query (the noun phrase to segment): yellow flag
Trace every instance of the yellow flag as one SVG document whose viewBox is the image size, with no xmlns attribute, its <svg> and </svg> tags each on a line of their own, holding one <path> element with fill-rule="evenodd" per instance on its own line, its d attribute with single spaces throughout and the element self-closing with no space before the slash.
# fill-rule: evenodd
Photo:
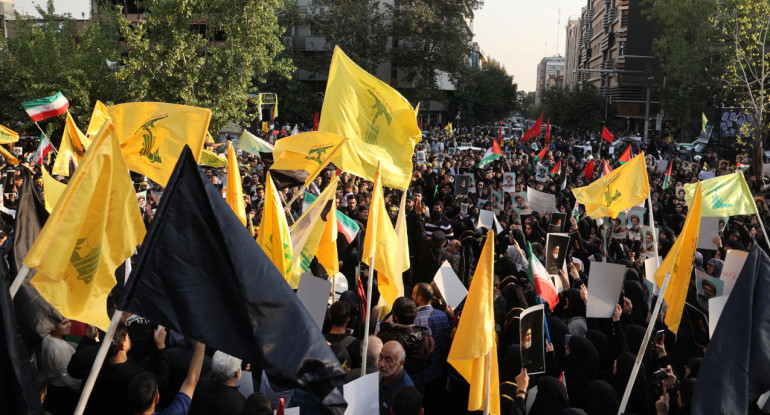
<svg viewBox="0 0 770 415">
<path fill-rule="evenodd" d="M 226 189 L 226 201 L 244 225 L 245 227 L 247 225 L 244 199 L 239 166 L 235 151 L 230 140 L 228 143 L 228 163 Z"/>
<path fill-rule="evenodd" d="M 19 139 L 19 134 L 12 130 L 4 126 L 0 125 L 0 144 L 9 144 L 17 142 Z"/>
<path fill-rule="evenodd" d="M 644 155 L 643 151 L 625 164 L 587 186 L 578 188 L 572 190 L 578 202 L 585 205 L 587 215 L 594 219 L 608 216 L 614 218 L 622 211 L 639 204 L 647 198 L 649 193 L 649 184 Z"/>
<path fill-rule="evenodd" d="M 705 180 L 700 183 L 702 195 L 706 200 L 701 204 L 702 208 L 701 215 L 705 217 L 724 217 L 736 215 L 756 214 L 756 206 L 749 188 L 742 173 L 737 172 L 727 175 L 720 176 Z M 693 206 L 693 196 L 695 192 L 696 185 L 689 183 L 684 185 L 685 195 L 688 206 Z"/>
<path fill-rule="evenodd" d="M 474 274 L 461 318 L 449 352 L 447 360 L 470 385 L 468 411 L 483 410 L 486 397 L 485 390 L 487 358 L 491 358 L 490 365 L 490 382 L 488 386 L 490 393 L 489 414 L 500 414 L 500 406 L 498 366 L 495 340 L 493 299 L 494 283 L 494 231 L 489 231 Z"/>
<path fill-rule="evenodd" d="M 107 106 L 101 102 L 102 101 L 97 100 L 90 120 L 87 129 L 86 133 L 89 137 L 93 137 L 101 128 L 105 121 L 110 118 Z"/>
<path fill-rule="evenodd" d="M 199 164 L 214 168 L 220 168 L 228 166 L 228 160 L 222 157 L 211 151 L 204 148 L 201 153 Z"/>
<path fill-rule="evenodd" d="M 117 267 L 132 254 L 145 235 L 145 228 L 137 205 L 135 192 L 112 124 L 107 122 L 96 136 L 90 149 L 76 171 L 38 237 L 23 262 L 25 266 L 38 270 L 31 282 L 44 298 L 66 317 L 89 323 L 106 330 L 109 324 L 106 306 L 107 296 L 116 283 L 114 273 Z"/>
<path fill-rule="evenodd" d="M 327 209 L 335 198 L 336 189 L 339 182 L 339 178 L 335 177 L 324 190 L 303 213 L 301 216 L 290 228 L 293 251 L 292 275 L 290 280 L 290 284 L 294 289 L 298 286 L 301 275 L 308 270 L 310 264 L 316 254 L 324 232 L 326 222 L 323 219 L 328 216 Z"/>
<path fill-rule="evenodd" d="M 319 131 L 331 132 L 350 139 L 343 147 L 341 154 L 334 159 L 333 163 L 339 168 L 369 180 L 374 180 L 378 162 L 382 163 L 382 182 L 384 186 L 405 190 L 410 185 L 412 174 L 412 159 L 415 145 L 423 137 L 417 124 L 415 112 L 407 100 L 391 87 L 365 71 L 353 62 L 339 47 L 335 47 L 329 72 L 325 96 L 319 124 Z"/>
<path fill-rule="evenodd" d="M 668 286 L 664 295 L 664 299 L 668 305 L 665 319 L 665 323 L 673 333 L 677 333 L 682 315 L 691 277 L 693 258 L 698 244 L 701 216 L 702 191 L 700 182 L 698 182 L 695 189 L 695 197 L 689 210 L 681 233 L 676 239 L 674 244 L 656 272 L 655 277 L 657 284 L 661 287 L 666 274 L 671 274 Z"/>
<path fill-rule="evenodd" d="M 268 172 L 266 180 L 264 208 L 257 238 L 257 242 L 271 260 L 278 270 L 283 275 L 287 282 L 290 282 L 293 255 L 291 238 L 283 206 L 281 202 L 280 197 L 269 172 Z"/>
<path fill-rule="evenodd" d="M 77 167 L 84 155 L 87 148 L 90 144 L 90 140 L 78 129 L 69 111 L 67 111 L 65 126 L 58 153 L 56 157 L 52 171 L 53 174 L 66 176 L 70 176 L 69 167 L 69 163 L 71 159 Z"/>
<path fill-rule="evenodd" d="M 10 164 L 14 165 L 18 165 L 19 163 L 18 159 L 12 154 L 5 149 L 4 147 L 0 146 L 0 154 L 7 159 Z"/>
<path fill-rule="evenodd" d="M 396 257 L 397 263 L 396 269 L 405 272 L 411 267 L 410 260 L 410 254 L 408 244 L 408 239 L 405 216 L 406 208 L 406 192 L 403 192 L 401 198 L 399 210 L 395 226 L 395 230 L 397 238 L 398 248 L 398 252 Z M 404 295 L 403 278 L 397 278 L 396 280 L 399 290 L 399 297 Z"/>
<path fill-rule="evenodd" d="M 52 213 L 54 208 L 58 202 L 67 185 L 56 180 L 49 174 L 45 168 L 42 168 L 42 172 L 44 193 L 45 207 L 48 212 Z"/>
<path fill-rule="evenodd" d="M 274 144 L 273 155 L 274 163 L 269 169 L 278 188 L 284 188 L 291 185 L 302 184 L 308 185 L 317 175 L 341 150 L 340 144 L 346 139 L 335 134 L 316 131 L 293 135 L 279 140 Z"/>
<path fill-rule="evenodd" d="M 330 277 L 339 272 L 339 264 L 337 248 L 337 236 L 338 232 L 336 214 L 336 198 L 331 197 L 331 205 L 328 211 L 321 239 L 315 254 L 319 262 L 325 269 Z"/>
<path fill-rule="evenodd" d="M 378 272 L 378 287 L 382 298 L 391 307 L 399 293 L 398 288 L 398 280 L 402 278 L 402 271 L 397 269 L 396 258 L 398 250 L 396 234 L 386 210 L 383 193 L 380 166 L 375 171 L 374 188 L 371 200 L 369 216 L 367 222 L 365 238 L 362 254 L 363 262 L 370 266 L 370 275 L 373 275 L 372 268 Z M 375 255 L 375 263 L 371 264 L 371 256 Z"/>
<path fill-rule="evenodd" d="M 200 157 L 212 112 L 208 109 L 174 104 L 151 102 L 138 102 L 115 105 L 107 108 L 120 141 L 123 154 L 129 169 L 147 176 L 155 182 L 165 186 L 185 145 L 189 146 L 197 162 Z"/>
</svg>

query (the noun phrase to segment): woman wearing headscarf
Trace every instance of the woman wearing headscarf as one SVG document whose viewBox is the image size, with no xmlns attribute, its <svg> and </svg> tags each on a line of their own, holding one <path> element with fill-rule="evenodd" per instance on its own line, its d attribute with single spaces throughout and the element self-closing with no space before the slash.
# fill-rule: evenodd
<svg viewBox="0 0 770 415">
<path fill-rule="evenodd" d="M 632 280 L 626 279 L 623 284 L 623 288 L 624 296 L 630 300 L 632 305 L 631 314 L 633 324 L 646 325 L 646 320 L 648 312 L 648 308 L 643 289 L 641 283 L 636 280 Z"/>
<path fill-rule="evenodd" d="M 609 340 L 601 330 L 591 329 L 587 332 L 586 337 L 595 347 L 599 356 L 599 379 L 609 379 L 611 375 L 613 362 L 612 357 L 612 352 Z"/>
<path fill-rule="evenodd" d="M 644 364 L 642 364 L 637 374 L 626 409 L 626 413 L 631 413 L 639 415 L 650 415 L 654 413 L 654 404 L 650 387 L 647 381 L 646 370 Z M 630 377 L 635 360 L 635 356 L 628 352 L 623 352 L 616 358 L 613 374 L 613 386 L 616 392 L 619 396 L 623 396 Z"/>
<path fill-rule="evenodd" d="M 569 402 L 567 390 L 563 383 L 556 378 L 549 376 L 543 376 L 538 381 L 536 398 L 528 415 L 548 415 L 557 414 L 561 411 L 569 406 Z"/>
<path fill-rule="evenodd" d="M 570 399 L 570 404 L 572 407 L 585 408 L 585 389 L 590 381 L 598 378 L 600 361 L 598 352 L 591 342 L 587 338 L 576 336 L 572 336 L 569 341 L 567 361 L 564 367 L 567 388 Z"/>
<path fill-rule="evenodd" d="M 521 313 L 528 307 L 526 297 L 523 288 L 517 284 L 508 284 L 503 290 L 502 295 L 506 301 L 507 307 L 504 326 L 502 331 L 501 346 L 505 347 L 519 343 L 519 318 Z"/>
<path fill-rule="evenodd" d="M 566 302 L 562 317 L 570 330 L 570 334 L 582 336 L 585 335 L 585 330 L 587 330 L 587 326 L 585 317 L 586 313 L 586 306 L 582 298 L 581 291 L 580 289 L 572 288 L 564 292 Z"/>
<path fill-rule="evenodd" d="M 587 386 L 585 392 L 585 399 L 586 403 L 585 410 L 590 415 L 616 415 L 618 411 L 620 401 L 619 396 L 613 387 L 608 382 L 601 380 L 592 380 Z"/>
</svg>

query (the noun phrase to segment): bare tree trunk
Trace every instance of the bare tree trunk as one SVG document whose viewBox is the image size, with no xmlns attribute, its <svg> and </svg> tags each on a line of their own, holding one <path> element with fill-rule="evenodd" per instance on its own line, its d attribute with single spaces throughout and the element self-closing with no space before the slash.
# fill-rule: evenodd
<svg viewBox="0 0 770 415">
<path fill-rule="evenodd" d="M 761 193 L 761 187 L 763 184 L 762 176 L 763 178 L 764 152 L 763 147 L 764 136 L 763 131 L 760 127 L 757 131 L 757 135 L 754 140 L 751 159 L 751 168 L 753 171 L 753 175 L 756 179 L 753 183 L 753 191 L 757 193 Z"/>
</svg>

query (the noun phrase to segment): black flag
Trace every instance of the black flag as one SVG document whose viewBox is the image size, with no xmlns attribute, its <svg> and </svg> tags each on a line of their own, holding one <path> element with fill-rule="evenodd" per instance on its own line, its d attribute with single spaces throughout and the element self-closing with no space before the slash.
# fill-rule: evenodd
<svg viewBox="0 0 770 415">
<path fill-rule="evenodd" d="M 751 403 L 770 388 L 770 350 L 767 346 L 770 340 L 770 258 L 755 244 L 750 252 L 722 313 L 708 348 L 698 377 L 693 400 L 693 414 L 747 414 Z"/>
<path fill-rule="evenodd" d="M 51 329 L 64 319 L 60 313 L 47 302 L 29 282 L 34 275 L 36 271 L 30 270 L 24 283 L 20 286 L 19 290 L 13 300 L 20 333 L 24 341 L 26 349 L 32 353 L 40 348 L 43 338 L 50 333 Z M 12 274 L 11 279 L 15 278 L 17 270 L 21 268 L 24 259 L 39 234 L 49 215 L 35 188 L 29 173 L 24 172 L 24 177 L 20 192 L 13 235 L 13 254 L 10 258 Z"/>
<path fill-rule="evenodd" d="M 660 156 L 655 140 L 652 138 L 650 138 L 645 154 L 653 156 L 656 160 L 660 160 Z"/>
<path fill-rule="evenodd" d="M 14 313 L 13 304 L 10 297 L 8 271 L 4 264 L 0 264 L 0 335 L 2 339 L 0 343 L 0 380 L 0 413 L 7 414 L 44 414 L 38 393 L 33 369 L 29 361 L 29 356 L 16 330 L 16 320 Z"/>
<path fill-rule="evenodd" d="M 342 396 L 341 386 L 345 373 L 317 326 L 288 284 L 215 188 L 200 172 L 190 150 L 187 146 L 182 153 L 167 186 L 126 286 L 118 308 L 140 315 L 231 355 L 241 358 L 258 368 L 264 368 L 273 383 L 282 388 L 300 387 L 312 393 L 327 407 L 344 410 L 345 402 Z"/>
</svg>

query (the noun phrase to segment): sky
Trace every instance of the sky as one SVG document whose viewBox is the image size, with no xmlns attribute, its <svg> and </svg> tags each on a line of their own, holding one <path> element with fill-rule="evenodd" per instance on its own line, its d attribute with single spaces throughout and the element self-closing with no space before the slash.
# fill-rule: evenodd
<svg viewBox="0 0 770 415">
<path fill-rule="evenodd" d="M 473 24 L 474 39 L 488 57 L 501 62 L 517 84 L 520 91 L 535 91 L 537 65 L 543 57 L 558 55 L 564 56 L 566 37 L 566 23 L 570 17 L 577 18 L 587 0 L 543 0 L 539 1 L 521 0 L 485 0 L 484 5 L 476 12 Z M 89 0 L 54 0 L 57 12 L 69 12 L 76 18 L 80 17 L 82 12 L 89 16 Z M 34 3 L 46 5 L 46 0 L 15 0 L 16 11 L 34 14 Z"/>
</svg>

